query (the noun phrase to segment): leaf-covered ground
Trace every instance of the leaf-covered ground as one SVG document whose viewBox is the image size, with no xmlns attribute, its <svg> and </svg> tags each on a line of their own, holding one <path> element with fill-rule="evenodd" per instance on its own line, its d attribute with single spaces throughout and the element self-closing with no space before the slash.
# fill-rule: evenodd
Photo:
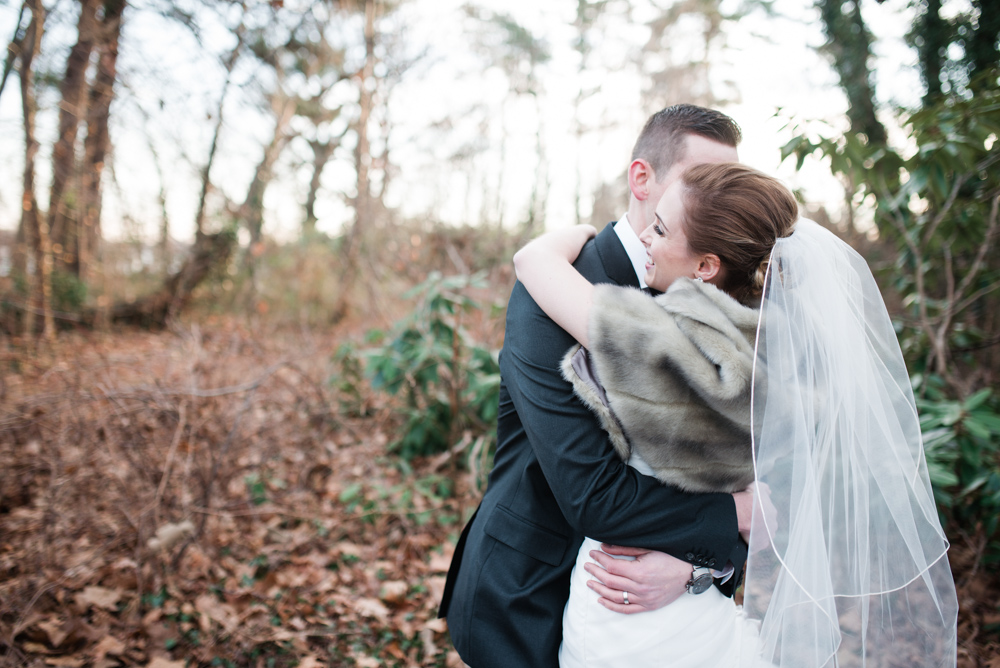
<svg viewBox="0 0 1000 668">
<path fill-rule="evenodd" d="M 134 332 L 63 336 L 53 350 L 30 355 L 9 346 L 4 352 L 0 401 L 0 665 L 180 668 L 184 666 L 461 666 L 435 613 L 453 544 L 463 520 L 476 504 L 475 480 L 446 456 L 405 466 L 386 450 L 399 425 L 388 403 L 355 378 L 329 383 L 343 369 L 332 356 L 341 340 L 360 340 L 360 333 L 266 332 L 226 318 L 155 334 Z M 975 542 L 956 540 L 951 556 L 960 590 L 961 612 L 959 666 L 1000 668 L 1000 587 L 996 573 L 977 565 Z"/>
<path fill-rule="evenodd" d="M 63 337 L 52 352 L 7 356 L 0 417 L 0 664 L 16 666 L 405 666 L 449 666 L 457 664 L 436 609 L 455 536 L 474 501 L 464 474 L 442 459 L 405 469 L 385 449 L 395 426 L 391 412 L 367 392 L 344 398 L 329 383 L 336 340 L 282 332 L 264 336 L 229 321 L 155 334 L 133 333 Z"/>
</svg>

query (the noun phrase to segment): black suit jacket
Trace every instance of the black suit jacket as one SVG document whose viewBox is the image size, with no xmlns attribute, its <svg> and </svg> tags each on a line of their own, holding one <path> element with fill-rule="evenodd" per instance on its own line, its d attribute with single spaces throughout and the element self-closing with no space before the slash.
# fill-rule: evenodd
<svg viewBox="0 0 1000 668">
<path fill-rule="evenodd" d="M 463 660 L 473 668 L 552 668 L 558 665 L 562 610 L 568 598 L 570 573 L 583 537 L 666 552 L 697 565 L 721 567 L 730 560 L 741 574 L 747 549 L 738 536 L 735 504 L 729 494 L 692 494 L 659 484 L 654 478 L 641 475 L 619 459 L 594 415 L 577 399 L 559 371 L 560 360 L 575 341 L 542 312 L 520 283 L 516 283 L 508 304 L 504 345 L 500 357 L 501 375 L 497 447 L 494 465 L 481 505 L 462 533 L 448 576 L 439 615 L 447 618 L 452 640 Z M 591 282 L 638 286 L 633 266 L 610 224 L 581 253 L 574 266 Z M 722 588 L 729 596 L 738 584 L 738 574 Z"/>
</svg>

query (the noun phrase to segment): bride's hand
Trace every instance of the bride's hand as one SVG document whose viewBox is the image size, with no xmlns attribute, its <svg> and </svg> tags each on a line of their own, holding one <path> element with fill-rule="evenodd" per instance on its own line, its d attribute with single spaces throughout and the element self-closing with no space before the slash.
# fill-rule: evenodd
<svg viewBox="0 0 1000 668">
<path fill-rule="evenodd" d="M 672 602 L 685 592 L 687 583 L 692 576 L 692 565 L 667 554 L 643 549 L 602 544 L 602 551 L 592 550 L 589 555 L 598 563 L 587 562 L 584 569 L 596 579 L 588 581 L 588 586 L 600 595 L 599 603 L 612 611 L 629 614 L 658 609 Z M 608 554 L 636 557 L 635 560 L 616 559 Z M 628 594 L 629 605 L 624 604 L 624 591 Z"/>
</svg>

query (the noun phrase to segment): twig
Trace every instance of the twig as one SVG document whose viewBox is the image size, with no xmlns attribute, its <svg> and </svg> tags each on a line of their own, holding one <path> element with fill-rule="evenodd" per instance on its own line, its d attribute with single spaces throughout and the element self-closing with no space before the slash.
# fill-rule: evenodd
<svg viewBox="0 0 1000 668">
<path fill-rule="evenodd" d="M 204 482 L 203 498 L 203 507 L 208 507 L 216 478 L 218 474 L 219 463 L 225 457 L 238 429 L 243 417 L 249 408 L 256 391 L 257 386 L 271 374 L 267 374 L 248 392 L 240 411 L 237 415 L 226 439 L 220 448 L 218 454 L 212 453 L 212 466 L 208 479 Z M 195 540 L 203 535 L 207 517 L 203 515 L 196 532 L 187 538 L 172 560 L 172 570 L 176 571 L 187 549 Z"/>
<path fill-rule="evenodd" d="M 439 505 L 420 510 L 416 509 L 374 509 L 361 514 L 339 513 L 336 517 L 326 513 L 317 515 L 304 515 L 278 506 L 270 505 L 244 511 L 227 511 L 203 507 L 190 507 L 191 512 L 207 516 L 231 518 L 253 517 L 269 515 L 275 515 L 287 518 L 308 521 L 320 521 L 334 519 L 341 521 L 352 520 L 362 520 L 373 517 L 401 517 L 448 510 L 454 506 L 454 500 Z"/>
<path fill-rule="evenodd" d="M 989 249 L 992 243 L 993 237 L 996 233 L 1000 216 L 1000 194 L 994 196 L 992 200 L 988 226 L 984 238 L 971 267 L 957 289 L 958 294 L 961 295 L 971 284 L 977 274 L 982 267 Z"/>
<path fill-rule="evenodd" d="M 186 405 L 182 402 L 178 409 L 178 424 L 173 436 L 168 452 L 164 467 L 163 474 L 152 504 L 155 513 L 154 518 L 154 525 L 158 528 L 160 523 L 159 512 L 159 506 L 169 478 L 171 465 L 177 448 L 180 442 L 182 434 L 186 425 Z"/>
<path fill-rule="evenodd" d="M 295 368 L 293 362 L 283 361 L 267 367 L 261 376 L 254 380 L 243 384 L 212 389 L 203 389 L 193 388 L 189 390 L 173 389 L 166 389 L 157 387 L 139 386 L 132 388 L 132 395 L 124 392 L 114 393 L 104 393 L 109 398 L 116 396 L 125 398 L 139 396 L 135 392 L 152 392 L 156 391 L 166 396 L 180 396 L 202 398 L 213 398 L 233 394 L 239 394 L 257 389 L 261 384 L 277 371 L 284 367 Z"/>
<path fill-rule="evenodd" d="M 953 205 L 961 188 L 970 177 L 971 173 L 967 173 L 957 177 L 952 189 L 947 199 L 932 221 L 930 226 L 926 230 L 923 236 L 923 244 L 927 244 L 933 237 L 937 229 L 943 221 Z"/>
</svg>

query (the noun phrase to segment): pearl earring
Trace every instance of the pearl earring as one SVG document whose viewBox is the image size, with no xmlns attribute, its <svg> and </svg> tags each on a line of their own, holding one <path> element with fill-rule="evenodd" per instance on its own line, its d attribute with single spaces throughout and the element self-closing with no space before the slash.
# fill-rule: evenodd
<svg viewBox="0 0 1000 668">
<path fill-rule="evenodd" d="M 703 282 L 703 280 L 701 276 L 696 276 L 694 280 L 697 282 Z"/>
</svg>

